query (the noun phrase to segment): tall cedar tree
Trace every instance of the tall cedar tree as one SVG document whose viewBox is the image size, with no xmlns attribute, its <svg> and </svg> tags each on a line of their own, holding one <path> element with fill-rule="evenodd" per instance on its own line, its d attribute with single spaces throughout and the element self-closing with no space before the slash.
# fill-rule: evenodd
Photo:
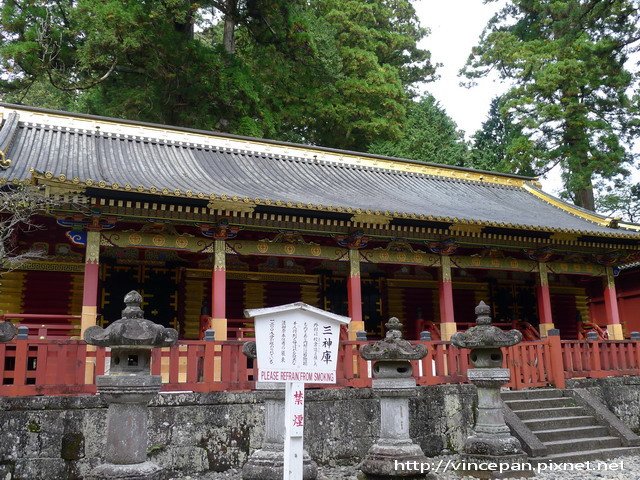
<svg viewBox="0 0 640 480">
<path fill-rule="evenodd" d="M 4 99 L 68 108 L 91 113 L 314 143 L 328 146 L 364 150 L 375 138 L 392 139 L 399 137 L 405 117 L 405 104 L 415 82 L 430 79 L 434 71 L 428 52 L 416 46 L 427 32 L 420 27 L 410 0 L 317 0 L 205 0 L 201 2 L 178 0 L 79 0 L 71 3 L 52 0 L 7 1 L 3 3 L 0 12 L 0 91 Z M 60 93 L 51 93 L 51 84 Z"/>
<path fill-rule="evenodd" d="M 629 70 L 638 66 L 628 61 L 630 54 L 637 50 L 640 39 L 640 17 L 637 0 L 512 0 L 489 22 L 462 73 L 471 79 L 483 76 L 493 69 L 514 84 L 505 97 L 505 108 L 524 136 L 516 136 L 519 152 L 526 157 L 537 173 L 543 173 L 559 163 L 562 168 L 566 195 L 578 205 L 594 210 L 594 182 L 599 178 L 610 178 L 623 172 L 631 157 L 629 148 L 638 120 L 638 109 L 629 96 L 638 78 Z"/>
</svg>

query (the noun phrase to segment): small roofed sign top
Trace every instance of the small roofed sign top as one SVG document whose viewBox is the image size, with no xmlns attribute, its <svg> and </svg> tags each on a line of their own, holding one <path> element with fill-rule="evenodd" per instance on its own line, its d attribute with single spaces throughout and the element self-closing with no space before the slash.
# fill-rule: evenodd
<svg viewBox="0 0 640 480">
<path fill-rule="evenodd" d="M 340 326 L 350 323 L 350 318 L 324 311 L 301 302 L 297 302 L 277 307 L 245 310 L 245 317 L 255 317 L 256 344 L 258 365 L 258 381 L 279 383 L 294 382 L 335 384 Z"/>
</svg>

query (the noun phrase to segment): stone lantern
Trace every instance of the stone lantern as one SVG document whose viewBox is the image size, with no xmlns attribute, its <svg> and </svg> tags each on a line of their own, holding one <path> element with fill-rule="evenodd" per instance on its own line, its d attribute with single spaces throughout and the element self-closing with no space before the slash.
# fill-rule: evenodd
<svg viewBox="0 0 640 480">
<path fill-rule="evenodd" d="M 91 470 L 88 479 L 161 479 L 162 470 L 158 465 L 147 460 L 148 434 L 148 403 L 159 392 L 161 385 L 161 376 L 151 376 L 150 367 L 151 352 L 153 347 L 166 347 L 175 344 L 179 336 L 176 330 L 161 326 L 143 318 L 143 312 L 141 308 L 142 298 L 138 292 L 132 291 L 125 296 L 126 307 L 122 313 L 122 318 L 112 323 L 105 329 L 94 325 L 85 331 L 84 338 L 88 344 L 104 347 L 111 347 L 111 368 L 109 374 L 96 377 L 97 392 L 108 402 L 107 423 L 107 439 L 105 455 L 106 463 Z"/>
<path fill-rule="evenodd" d="M 470 358 L 473 368 L 468 370 L 469 381 L 477 387 L 478 397 L 478 405 L 477 418 L 473 433 L 465 442 L 463 457 L 467 462 L 493 462 L 515 464 L 521 464 L 527 459 L 518 440 L 512 436 L 504 420 L 503 405 L 499 390 L 510 380 L 510 370 L 502 367 L 503 359 L 501 348 L 516 345 L 522 341 L 522 333 L 516 330 L 506 332 L 491 325 L 490 307 L 481 301 L 475 309 L 476 318 L 476 326 L 469 328 L 466 332 L 454 333 L 450 342 L 457 347 L 470 349 Z M 498 478 L 499 475 L 492 472 L 477 472 L 485 478 Z"/>
<path fill-rule="evenodd" d="M 12 340 L 16 336 L 17 332 L 15 325 L 9 321 L 0 322 L 0 343 L 8 342 Z"/>
<path fill-rule="evenodd" d="M 361 350 L 362 359 L 373 361 L 372 373 L 373 377 L 372 385 L 374 393 L 380 400 L 380 431 L 378 440 L 369 450 L 360 467 L 368 480 L 403 478 L 425 478 L 425 474 L 420 474 L 420 464 L 428 461 L 419 445 L 415 444 L 409 436 L 409 398 L 415 395 L 416 382 L 412 375 L 412 367 L 410 361 L 422 359 L 428 353 L 425 345 L 413 345 L 402 339 L 402 324 L 393 316 L 386 325 L 387 333 L 385 338 L 373 344 L 363 346 Z M 397 468 L 396 462 L 403 465 L 418 465 L 417 469 Z"/>
</svg>

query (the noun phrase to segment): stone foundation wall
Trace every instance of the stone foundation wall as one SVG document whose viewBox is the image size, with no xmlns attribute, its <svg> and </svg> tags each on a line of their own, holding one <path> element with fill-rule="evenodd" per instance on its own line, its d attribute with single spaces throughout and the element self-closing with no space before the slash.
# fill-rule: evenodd
<svg viewBox="0 0 640 480">
<path fill-rule="evenodd" d="M 106 407 L 98 396 L 81 397 L 50 397 L 0 398 L 0 480 L 39 479 L 80 479 L 101 461 L 105 447 Z M 208 471 L 222 471 L 243 465 L 251 452 L 261 445 L 264 426 L 264 410 L 261 392 L 200 394 L 186 393 L 163 394 L 150 406 L 148 455 L 156 462 L 171 471 L 192 474 Z M 305 447 L 315 462 L 326 465 L 353 464 L 362 458 L 377 437 L 379 426 L 379 406 L 370 389 L 307 390 L 306 406 Z M 419 387 L 415 398 L 411 400 L 411 435 L 429 457 L 439 454 L 444 450 L 459 451 L 473 424 L 473 413 L 476 402 L 475 389 L 469 385 L 443 385 L 430 387 Z"/>
<path fill-rule="evenodd" d="M 585 388 L 599 400 L 627 426 L 636 434 L 640 434 L 640 377 L 611 377 L 600 379 L 575 379 L 567 380 L 567 388 Z"/>
</svg>

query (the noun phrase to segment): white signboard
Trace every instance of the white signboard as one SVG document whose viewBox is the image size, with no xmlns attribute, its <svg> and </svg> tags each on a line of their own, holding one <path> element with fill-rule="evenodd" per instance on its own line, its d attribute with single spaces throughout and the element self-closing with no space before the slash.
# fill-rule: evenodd
<svg viewBox="0 0 640 480">
<path fill-rule="evenodd" d="M 254 317 L 258 366 L 258 381 L 282 383 L 295 382 L 336 384 L 336 372 L 340 326 L 349 323 L 350 318 L 332 314 L 300 302 L 278 307 L 246 310 L 245 315 Z"/>
<path fill-rule="evenodd" d="M 284 480 L 303 480 L 303 447 L 305 383 L 336 383 L 336 372 L 340 326 L 350 322 L 349 318 L 327 312 L 300 302 L 278 307 L 246 310 L 244 315 L 255 318 L 255 331 L 259 382 L 285 383 L 285 415 Z"/>
</svg>

